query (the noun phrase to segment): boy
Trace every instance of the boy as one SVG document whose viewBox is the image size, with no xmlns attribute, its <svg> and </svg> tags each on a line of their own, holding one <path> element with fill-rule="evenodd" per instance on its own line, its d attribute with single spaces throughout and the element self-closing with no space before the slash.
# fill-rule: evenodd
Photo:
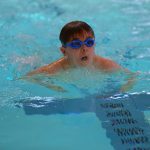
<svg viewBox="0 0 150 150">
<path fill-rule="evenodd" d="M 93 29 L 86 23 L 81 21 L 73 21 L 71 22 L 66 24 L 62 29 L 60 33 L 59 39 L 60 39 L 62 45 L 60 48 L 61 51 L 64 56 L 58 60 L 52 63 L 45 66 L 39 68 L 33 71 L 28 73 L 27 76 L 31 76 L 37 74 L 42 74 L 42 73 L 51 75 L 59 72 L 63 70 L 66 70 L 71 68 L 80 67 L 84 67 L 98 69 L 102 71 L 110 73 L 121 69 L 121 67 L 117 64 L 111 60 L 96 55 L 94 50 L 95 46 L 95 37 Z M 130 85 L 134 81 L 130 79 L 124 87 L 122 87 L 121 91 L 125 91 Z M 49 88 L 53 88 L 50 84 Z M 56 90 L 60 89 L 58 88 L 56 87 Z"/>
</svg>

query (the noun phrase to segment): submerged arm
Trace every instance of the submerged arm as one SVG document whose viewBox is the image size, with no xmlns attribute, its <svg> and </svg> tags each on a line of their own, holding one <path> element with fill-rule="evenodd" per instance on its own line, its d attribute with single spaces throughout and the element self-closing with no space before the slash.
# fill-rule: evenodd
<svg viewBox="0 0 150 150">
<path fill-rule="evenodd" d="M 42 79 L 45 77 L 49 77 L 57 73 L 61 68 L 59 64 L 60 63 L 55 62 L 57 63 L 53 63 L 39 68 L 28 73 L 27 74 L 27 75 L 19 79 L 21 79 L 26 80 L 31 82 L 36 83 L 50 89 L 61 92 L 65 92 L 67 91 L 62 88 L 62 87 L 52 84 L 54 83 L 46 82 Z"/>
<path fill-rule="evenodd" d="M 20 79 L 29 81 L 33 83 L 35 83 L 43 86 L 52 90 L 60 92 L 66 92 L 66 90 L 62 88 L 62 87 L 49 82 L 46 82 L 41 79 L 41 77 L 39 78 L 36 76 L 24 76 L 20 78 L 18 79 Z"/>
<path fill-rule="evenodd" d="M 131 89 L 134 85 L 136 81 L 136 79 L 137 73 L 134 73 L 125 68 L 122 67 L 113 61 L 108 59 L 101 59 L 103 60 L 103 64 L 105 65 L 103 65 L 106 70 L 106 72 L 111 72 L 111 73 L 120 71 L 124 71 L 122 72 L 125 73 L 128 77 L 125 84 L 121 86 L 123 87 L 120 88 L 120 92 L 125 92 Z"/>
<path fill-rule="evenodd" d="M 123 73 L 125 73 L 128 77 L 125 84 L 121 86 L 123 87 L 120 88 L 120 92 L 125 92 L 133 88 L 134 84 L 135 84 L 136 80 L 137 73 L 134 73 L 125 68 L 122 67 L 116 63 L 112 61 L 107 59 L 107 61 L 105 61 L 105 65 L 108 66 L 106 68 L 108 69 L 108 73 L 110 70 L 110 72 L 123 71 Z"/>
<path fill-rule="evenodd" d="M 132 89 L 136 82 L 136 79 L 137 73 L 134 73 L 128 70 L 129 69 L 124 69 L 122 70 L 126 73 L 125 74 L 129 76 L 127 79 L 127 82 L 123 85 L 122 86 L 120 90 L 120 92 L 125 92 L 131 89 Z"/>
</svg>

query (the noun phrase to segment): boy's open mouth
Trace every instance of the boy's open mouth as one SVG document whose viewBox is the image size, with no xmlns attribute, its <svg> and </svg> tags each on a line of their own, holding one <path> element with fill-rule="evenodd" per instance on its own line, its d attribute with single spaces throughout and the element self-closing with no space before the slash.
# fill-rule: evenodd
<svg viewBox="0 0 150 150">
<path fill-rule="evenodd" d="M 81 61 L 85 61 L 89 58 L 87 56 L 83 56 L 82 58 L 81 56 Z"/>
</svg>

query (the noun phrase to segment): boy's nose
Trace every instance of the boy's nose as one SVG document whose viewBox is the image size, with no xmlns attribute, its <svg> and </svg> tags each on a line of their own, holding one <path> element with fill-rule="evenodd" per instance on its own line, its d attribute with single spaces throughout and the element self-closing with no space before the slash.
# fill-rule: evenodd
<svg viewBox="0 0 150 150">
<path fill-rule="evenodd" d="M 84 53 L 86 50 L 86 45 L 84 43 L 81 47 L 81 49 Z"/>
</svg>

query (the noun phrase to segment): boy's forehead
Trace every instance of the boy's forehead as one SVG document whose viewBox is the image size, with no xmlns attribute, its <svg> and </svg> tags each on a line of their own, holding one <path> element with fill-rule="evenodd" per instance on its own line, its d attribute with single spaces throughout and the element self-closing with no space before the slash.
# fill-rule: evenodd
<svg viewBox="0 0 150 150">
<path fill-rule="evenodd" d="M 77 33 L 71 36 L 69 41 L 71 41 L 77 39 L 84 40 L 89 37 L 93 38 L 93 37 L 92 33 L 88 32 L 85 32 L 85 31 L 81 33 Z"/>
</svg>

